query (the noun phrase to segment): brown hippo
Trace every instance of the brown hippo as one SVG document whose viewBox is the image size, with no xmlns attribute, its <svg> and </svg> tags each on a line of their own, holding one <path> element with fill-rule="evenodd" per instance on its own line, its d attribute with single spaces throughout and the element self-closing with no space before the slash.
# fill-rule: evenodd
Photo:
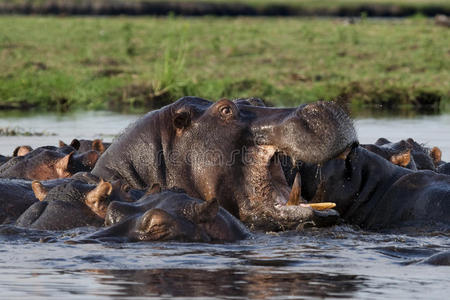
<svg viewBox="0 0 450 300">
<path fill-rule="evenodd" d="M 96 151 L 100 154 L 101 154 L 112 144 L 110 143 L 106 143 L 101 140 L 102 139 L 87 140 L 81 139 L 79 140 L 74 138 L 70 144 L 72 146 L 77 145 L 77 150 L 82 153 L 87 152 L 92 150 Z M 59 144 L 60 147 L 64 147 L 68 145 L 63 142 L 64 141 L 60 141 Z"/>
<path fill-rule="evenodd" d="M 16 225 L 18 226 L 44 230 L 62 230 L 86 226 L 101 226 L 103 225 L 107 207 L 111 201 L 133 201 L 132 196 L 122 190 L 122 186 L 118 181 L 112 184 L 101 180 L 96 184 L 88 184 L 77 179 L 70 179 L 66 183 L 58 185 L 52 188 L 46 188 L 40 181 L 33 181 L 32 187 L 36 197 L 40 202 L 35 203 L 28 208 L 17 220 Z"/>
<path fill-rule="evenodd" d="M 441 152 L 438 147 L 428 148 L 423 145 L 418 143 L 411 138 L 394 143 L 384 138 L 380 138 L 373 144 L 360 145 L 364 148 L 381 156 L 395 164 L 413 170 L 431 170 L 435 171 L 438 163 L 441 157 Z"/>
<path fill-rule="evenodd" d="M 411 153 L 412 147 L 410 144 L 403 140 L 393 143 L 386 139 L 380 138 L 373 144 L 362 144 L 361 146 L 370 151 L 379 155 L 394 164 L 403 167 L 413 170 L 417 170 L 417 167 Z"/>
<path fill-rule="evenodd" d="M 69 177 L 78 172 L 92 170 L 99 157 L 98 151 L 90 151 L 78 154 L 75 148 L 68 146 L 60 148 L 49 146 L 45 146 L 37 148 L 22 156 L 13 157 L 7 162 L 0 166 L 0 178 L 12 178 L 36 180 L 44 180 Z"/>
<path fill-rule="evenodd" d="M 32 148 L 29 146 L 19 146 L 15 148 L 15 149 L 12 156 L 6 156 L 0 155 L 0 165 L 1 165 L 5 163 L 14 157 L 21 156 L 23 156 L 32 151 Z"/>
<path fill-rule="evenodd" d="M 162 188 L 180 187 L 190 196 L 206 200 L 218 199 L 220 205 L 245 223 L 258 228 L 277 230 L 314 219 L 317 215 L 311 208 L 298 206 L 286 206 L 291 190 L 286 181 L 279 162 L 275 158 L 279 152 L 295 161 L 322 162 L 339 155 L 348 146 L 357 142 L 356 132 L 348 115 L 338 106 L 331 102 L 320 102 L 302 105 L 296 108 L 271 108 L 253 105 L 247 101 L 232 101 L 223 99 L 215 103 L 196 97 L 184 97 L 174 103 L 155 111 L 150 112 L 131 125 L 102 155 L 92 173 L 107 180 L 123 179 L 133 188 L 144 189 L 155 183 L 160 184 Z"/>
<path fill-rule="evenodd" d="M 190 197 L 182 191 L 174 189 L 148 195 L 134 203 L 112 202 L 108 207 L 105 220 L 105 224 L 110 227 L 99 231 L 82 239 L 87 240 L 97 239 L 123 241 L 164 241 L 173 240 L 189 242 L 230 242 L 248 237 L 250 232 L 242 223 L 224 209 L 219 207 L 218 201 L 214 199 L 207 202 Z"/>
<path fill-rule="evenodd" d="M 343 157 L 328 161 L 320 166 L 306 163 L 300 165 L 299 169 L 302 179 L 302 196 L 312 202 L 336 202 L 336 208 L 343 218 L 350 223 L 372 230 L 391 229 L 400 230 L 408 227 L 414 230 L 450 230 L 450 176 L 439 174 L 429 170 L 419 171 L 414 171 L 391 164 L 383 158 L 361 147 L 354 147 Z"/>
</svg>

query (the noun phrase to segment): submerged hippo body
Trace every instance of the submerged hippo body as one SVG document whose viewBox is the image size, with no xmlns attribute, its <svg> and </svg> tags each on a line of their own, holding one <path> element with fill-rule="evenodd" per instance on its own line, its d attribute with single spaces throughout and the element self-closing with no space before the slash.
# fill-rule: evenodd
<svg viewBox="0 0 450 300">
<path fill-rule="evenodd" d="M 28 180 L 16 179 L 0 179 L 0 224 L 11 223 L 16 221 L 18 217 L 32 205 L 39 201 L 32 189 L 32 182 Z M 70 181 L 70 179 L 55 179 L 55 180 L 42 181 L 43 186 L 48 189 L 52 188 L 58 185 L 66 183 Z"/>
<path fill-rule="evenodd" d="M 64 230 L 78 227 L 91 226 L 96 226 L 98 227 L 103 225 L 107 207 L 110 202 L 114 200 L 124 200 L 120 193 L 120 186 L 114 186 L 107 182 L 101 181 L 96 184 L 88 184 L 75 178 L 62 184 L 57 185 L 52 188 L 46 188 L 42 183 L 35 181 L 32 184 L 35 195 L 40 201 L 33 204 L 20 216 L 16 222 L 17 226 L 43 230 Z"/>
<path fill-rule="evenodd" d="M 23 180 L 0 179 L 0 224 L 8 223 L 13 222 L 29 207 L 33 204 L 38 201 L 33 192 L 31 188 L 31 182 Z"/>
<path fill-rule="evenodd" d="M 179 187 L 186 191 L 188 195 L 205 200 L 217 199 L 220 205 L 247 224 L 266 229 L 283 228 L 283 220 L 287 215 L 296 218 L 297 223 L 313 218 L 314 213 L 311 209 L 298 207 L 288 209 L 286 215 L 279 212 L 284 209 L 291 189 L 287 184 L 279 162 L 273 159 L 278 152 L 290 157 L 293 161 L 300 160 L 314 162 L 325 161 L 339 154 L 349 145 L 356 142 L 357 138 L 352 122 L 342 109 L 333 103 L 325 102 L 303 105 L 297 108 L 271 108 L 253 105 L 248 101 L 239 100 L 234 102 L 224 99 L 214 103 L 197 97 L 185 97 L 172 104 L 147 114 L 133 124 L 107 149 L 99 160 L 92 173 L 107 180 L 123 179 L 133 188 L 144 189 L 157 182 L 164 188 Z"/>
<path fill-rule="evenodd" d="M 108 207 L 105 219 L 105 224 L 110 227 L 93 234 L 87 239 L 110 239 L 130 241 L 165 241 L 170 240 L 204 242 L 229 242 L 246 238 L 250 233 L 242 223 L 224 209 L 219 207 L 218 201 L 214 199 L 208 202 L 190 197 L 181 191 L 168 190 L 159 193 L 145 196 L 135 203 L 112 202 Z"/>
<path fill-rule="evenodd" d="M 390 163 L 381 157 L 361 147 L 355 147 L 346 157 L 328 161 L 320 167 L 310 164 L 304 164 L 299 168 L 302 175 L 302 193 L 305 198 L 313 202 L 336 202 L 336 209 L 347 222 L 372 230 L 389 229 L 400 229 L 410 226 L 415 229 L 450 229 L 450 177 L 427 170 L 423 171 L 414 171 L 403 168 Z"/>
<path fill-rule="evenodd" d="M 447 163 L 443 163 L 437 167 L 437 172 L 440 173 L 448 175 L 450 175 L 450 162 L 445 162 Z"/>
</svg>

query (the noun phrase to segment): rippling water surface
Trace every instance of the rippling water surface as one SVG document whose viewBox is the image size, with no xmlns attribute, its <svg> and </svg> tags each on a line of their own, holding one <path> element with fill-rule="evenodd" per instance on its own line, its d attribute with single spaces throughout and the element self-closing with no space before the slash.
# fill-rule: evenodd
<svg viewBox="0 0 450 300">
<path fill-rule="evenodd" d="M 69 239 L 94 230 L 86 228 L 63 232 L 30 231 L 3 224 L 0 228 L 0 298 L 66 299 L 155 298 L 216 298 L 239 299 L 245 298 L 268 299 L 341 298 L 373 299 L 378 298 L 405 299 L 446 299 L 450 293 L 450 267 L 435 265 L 441 263 L 435 256 L 450 250 L 450 232 L 444 232 L 422 235 L 382 234 L 367 232 L 348 226 L 274 234 L 257 233 L 250 239 L 230 244 L 156 243 L 133 243 L 121 244 L 107 243 L 77 244 L 67 243 Z M 0 137 L 0 154 L 10 154 L 17 145 L 28 144 L 34 146 L 56 144 L 59 139 L 68 142 L 73 138 L 92 138 L 103 137 L 106 142 L 138 117 L 134 115 L 119 115 L 103 112 L 89 112 L 63 116 L 46 115 L 20 116 L 1 116 L 0 127 L 17 127 L 34 132 L 46 132 L 46 136 L 30 136 Z M 450 115 L 411 118 L 357 119 L 355 123 L 361 143 L 373 142 L 381 136 L 395 140 L 410 137 L 442 149 L 444 160 L 450 160 Z"/>
</svg>

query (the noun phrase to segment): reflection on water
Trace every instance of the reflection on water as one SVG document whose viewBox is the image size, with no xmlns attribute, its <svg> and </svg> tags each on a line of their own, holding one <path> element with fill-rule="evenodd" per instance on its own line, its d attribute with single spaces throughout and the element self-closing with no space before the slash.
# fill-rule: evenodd
<svg viewBox="0 0 450 300">
<path fill-rule="evenodd" d="M 5 298 L 18 297 L 83 299 L 87 298 L 104 299 L 129 297 L 162 298 L 182 297 L 187 298 L 275 299 L 297 298 L 385 298 L 406 299 L 423 298 L 425 290 L 427 299 L 443 299 L 450 291 L 449 280 L 450 266 L 437 266 L 424 263 L 432 255 L 450 250 L 449 233 L 414 236 L 365 232 L 349 226 L 340 226 L 324 229 L 310 229 L 303 232 L 290 232 L 278 234 L 257 234 L 251 239 L 229 244 L 172 243 L 114 243 L 68 244 L 63 241 L 94 230 L 86 228 L 63 232 L 29 231 L 8 226 L 0 226 L 0 267 L 0 288 Z"/>
<path fill-rule="evenodd" d="M 353 275 L 333 274 L 304 272 L 280 272 L 275 268 L 250 271 L 245 271 L 237 269 L 214 270 L 172 269 L 138 270 L 89 270 L 85 271 L 108 276 L 102 276 L 97 280 L 103 284 L 109 285 L 120 282 L 114 286 L 120 287 L 120 294 L 131 296 L 140 296 L 201 297 L 248 297 L 254 299 L 265 299 L 279 296 L 296 295 L 320 297 L 331 297 L 346 298 L 351 296 L 364 282 L 363 278 Z"/>
</svg>

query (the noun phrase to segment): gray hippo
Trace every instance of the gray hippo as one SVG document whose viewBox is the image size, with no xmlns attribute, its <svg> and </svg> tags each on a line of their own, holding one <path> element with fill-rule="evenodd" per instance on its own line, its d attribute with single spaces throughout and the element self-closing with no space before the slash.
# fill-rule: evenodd
<svg viewBox="0 0 450 300">
<path fill-rule="evenodd" d="M 250 235 L 248 229 L 237 219 L 224 209 L 220 207 L 217 200 L 204 201 L 190 197 L 181 190 L 173 189 L 146 195 L 135 203 L 113 202 L 109 204 L 105 219 L 105 225 L 111 226 L 86 237 L 81 238 L 81 240 L 109 240 L 133 242 L 140 241 L 163 241 L 174 240 L 188 242 L 230 242 L 246 238 Z"/>
<path fill-rule="evenodd" d="M 348 150 L 348 154 L 320 165 L 304 163 L 300 165 L 299 170 L 302 180 L 301 194 L 307 200 L 313 202 L 336 202 L 336 209 L 347 222 L 358 225 L 363 228 L 373 230 L 396 229 L 394 230 L 411 229 L 415 232 L 419 230 L 450 230 L 450 176 L 439 174 L 430 170 L 414 171 L 393 164 L 378 155 L 358 146 Z"/>
<path fill-rule="evenodd" d="M 287 184 L 280 162 L 276 158 L 280 153 L 295 161 L 300 160 L 315 163 L 323 162 L 339 155 L 349 146 L 357 142 L 356 133 L 350 118 L 339 106 L 331 102 L 320 102 L 302 105 L 295 108 L 276 108 L 253 105 L 250 101 L 239 100 L 235 102 L 225 99 L 214 102 L 195 97 L 184 97 L 172 104 L 148 113 L 126 129 L 101 156 L 92 173 L 107 180 L 122 179 L 134 188 L 144 189 L 156 183 L 164 189 L 176 187 L 182 188 L 190 196 L 204 200 L 218 199 L 220 205 L 249 226 L 269 230 L 287 229 L 306 221 L 315 221 L 318 225 L 327 214 L 318 214 L 309 207 L 298 206 L 286 206 L 292 189 Z"/>
<path fill-rule="evenodd" d="M 91 184 L 85 182 L 77 179 L 67 179 L 67 182 L 49 188 L 39 181 L 33 181 L 32 186 L 35 196 L 40 201 L 33 204 L 19 216 L 16 222 L 16 226 L 44 230 L 64 230 L 78 227 L 91 226 L 103 226 L 107 208 L 109 203 L 113 201 L 136 201 L 127 189 L 123 189 L 123 185 L 118 181 L 111 183 L 100 180 L 96 183 L 91 182 Z M 81 179 L 84 176 L 76 176 Z"/>
</svg>

